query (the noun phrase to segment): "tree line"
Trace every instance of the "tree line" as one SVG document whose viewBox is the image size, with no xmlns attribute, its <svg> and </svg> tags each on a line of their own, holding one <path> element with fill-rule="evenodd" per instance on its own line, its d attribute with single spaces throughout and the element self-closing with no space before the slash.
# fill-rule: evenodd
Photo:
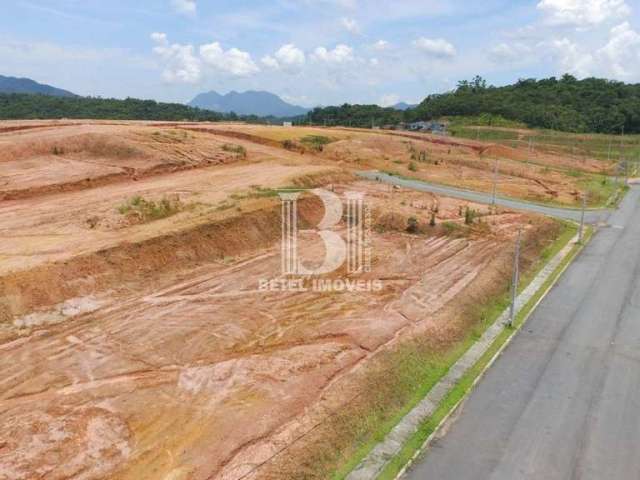
<svg viewBox="0 0 640 480">
<path fill-rule="evenodd" d="M 0 94 L 0 119 L 94 119 L 168 121 L 232 121 L 241 120 L 251 122 L 264 122 L 270 119 L 261 119 L 255 116 L 239 116 L 234 113 L 225 114 L 191 107 L 186 105 L 175 103 L 167 103 L 129 98 L 124 100 L 93 97 L 60 97 L 37 94 Z"/>
<path fill-rule="evenodd" d="M 372 105 L 346 105 L 314 108 L 307 115 L 292 119 L 298 124 L 363 127 L 386 126 L 445 117 L 459 118 L 480 117 L 484 119 L 495 119 L 496 123 L 515 122 L 534 128 L 541 128 L 572 132 L 617 133 L 640 133 L 640 85 L 594 78 L 579 80 L 568 74 L 560 78 L 536 79 L 522 79 L 512 85 L 501 87 L 489 86 L 483 78 L 477 77 L 470 81 L 461 81 L 453 91 L 443 94 L 428 95 L 417 107 L 404 111 Z M 175 103 L 167 103 L 129 98 L 124 100 L 89 97 L 57 97 L 33 94 L 0 94 L 0 119 L 45 119 L 68 118 L 131 120 L 194 121 L 226 121 L 241 120 L 253 123 L 270 123 L 283 121 L 274 117 L 238 116 L 233 113 L 223 114 Z"/>
<path fill-rule="evenodd" d="M 553 77 L 541 80 L 523 79 L 512 85 L 502 87 L 488 86 L 484 78 L 476 77 L 470 81 L 461 81 L 452 92 L 427 96 L 416 108 L 404 112 L 372 105 L 343 105 L 339 107 L 315 108 L 301 121 L 319 124 L 366 127 L 373 125 L 381 126 L 421 120 L 431 120 L 446 117 L 474 117 L 495 118 L 498 122 L 503 119 L 524 124 L 530 127 L 582 133 L 640 133 L 640 84 L 626 84 L 622 82 L 593 78 L 579 80 L 569 74 L 559 78 Z"/>
</svg>

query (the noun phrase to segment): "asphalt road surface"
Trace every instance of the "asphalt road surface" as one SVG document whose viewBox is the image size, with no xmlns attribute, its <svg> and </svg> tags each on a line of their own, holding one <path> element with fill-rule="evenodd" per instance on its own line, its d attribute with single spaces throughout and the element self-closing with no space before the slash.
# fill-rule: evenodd
<svg viewBox="0 0 640 480">
<path fill-rule="evenodd" d="M 486 193 L 461 189 L 422 181 L 401 178 L 380 172 L 359 172 L 358 175 L 369 180 L 376 180 L 406 188 L 443 195 L 479 203 L 492 203 L 492 195 Z M 577 209 L 565 208 L 542 205 L 498 196 L 495 201 L 497 205 L 516 210 L 525 210 L 550 216 L 579 222 L 581 218 L 581 211 Z M 585 216 L 585 222 L 594 224 L 603 221 L 610 212 L 606 210 L 587 210 Z"/>
<path fill-rule="evenodd" d="M 540 305 L 528 322 L 474 390 L 456 418 L 420 457 L 405 476 L 406 480 L 516 480 L 523 479 L 556 480 L 640 480 L 640 186 L 634 186 L 618 210 L 609 217 L 609 227 L 601 229 Z"/>
</svg>

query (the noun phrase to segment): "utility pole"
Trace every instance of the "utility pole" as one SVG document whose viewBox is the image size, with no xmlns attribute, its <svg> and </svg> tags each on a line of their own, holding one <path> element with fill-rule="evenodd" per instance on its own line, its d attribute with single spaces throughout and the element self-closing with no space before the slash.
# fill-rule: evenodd
<svg viewBox="0 0 640 480">
<path fill-rule="evenodd" d="M 492 206 L 495 207 L 496 205 L 497 190 L 498 172 L 498 165 L 499 161 L 496 157 L 494 168 L 493 186 L 492 195 Z"/>
<path fill-rule="evenodd" d="M 512 299 L 510 309 L 510 314 L 507 326 L 512 327 L 514 323 L 515 319 L 516 311 L 516 303 L 518 290 L 519 276 L 519 269 L 521 244 L 522 228 L 518 232 L 514 261 L 512 284 Z"/>
<path fill-rule="evenodd" d="M 585 220 L 586 207 L 587 199 L 587 192 L 585 192 L 582 197 L 582 204 L 581 221 L 579 231 L 579 243 L 582 244 L 583 240 L 583 236 Z"/>
</svg>

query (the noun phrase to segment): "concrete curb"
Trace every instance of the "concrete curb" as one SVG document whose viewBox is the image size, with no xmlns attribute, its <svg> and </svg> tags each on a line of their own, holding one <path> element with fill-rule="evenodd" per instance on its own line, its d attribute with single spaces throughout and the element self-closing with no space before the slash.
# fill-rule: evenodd
<svg viewBox="0 0 640 480">
<path fill-rule="evenodd" d="M 391 431 L 345 479 L 350 480 L 373 480 L 380 474 L 392 458 L 399 453 L 402 447 L 418 429 L 420 425 L 434 413 L 443 399 L 465 374 L 487 351 L 503 330 L 509 315 L 509 309 L 506 309 L 484 333 L 481 338 L 468 349 L 449 370 L 446 374 L 429 392 Z M 538 292 L 572 251 L 578 240 L 577 234 L 554 258 L 550 260 L 516 299 L 516 311 L 519 312 Z M 468 396 L 467 393 L 451 410 L 399 474 L 396 478 L 401 477 L 413 461 L 426 446 L 450 416 Z M 512 334 L 473 382 L 474 387 L 510 342 L 513 337 Z M 553 287 L 553 282 L 547 289 L 531 311 L 530 315 Z M 567 264 L 561 274 L 568 268 Z"/>
</svg>

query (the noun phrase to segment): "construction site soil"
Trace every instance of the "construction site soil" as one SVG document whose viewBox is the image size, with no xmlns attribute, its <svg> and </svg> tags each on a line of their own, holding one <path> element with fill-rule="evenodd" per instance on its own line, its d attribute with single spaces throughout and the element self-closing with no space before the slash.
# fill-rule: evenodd
<svg viewBox="0 0 640 480">
<path fill-rule="evenodd" d="M 283 459 L 276 454 L 296 444 L 365 387 L 368 369 L 382 355 L 409 341 L 426 339 L 443 349 L 474 328 L 466 316 L 468 300 L 507 284 L 515 236 L 520 228 L 531 246 L 526 261 L 530 266 L 559 231 L 555 221 L 354 179 L 354 169 L 378 167 L 393 158 L 409 162 L 413 151 L 428 150 L 427 159 L 443 159 L 442 171 L 470 184 L 491 178 L 490 162 L 472 149 L 399 136 L 343 130 L 308 129 L 292 140 L 309 135 L 329 135 L 335 140 L 318 150 L 281 144 L 292 131 L 244 125 L 33 121 L 0 124 L 0 480 L 63 479 L 236 479 L 266 477 Z M 325 277 L 347 287 L 335 289 L 308 288 L 314 277 L 300 280 L 305 288 L 264 289 L 265 281 L 289 279 L 281 271 L 281 209 L 278 188 L 323 187 L 343 199 L 354 192 L 363 195 L 371 212 L 371 270 L 350 275 L 343 267 Z M 298 200 L 299 251 L 306 264 L 319 264 L 327 253 L 314 228 L 326 214 L 318 197 L 307 192 Z M 567 179 L 554 172 L 543 178 L 563 199 L 572 196 Z M 512 185 L 544 194 L 546 189 L 518 174 Z M 346 216 L 332 231 L 345 237 Z M 377 288 L 349 288 L 349 280 Z"/>
</svg>

